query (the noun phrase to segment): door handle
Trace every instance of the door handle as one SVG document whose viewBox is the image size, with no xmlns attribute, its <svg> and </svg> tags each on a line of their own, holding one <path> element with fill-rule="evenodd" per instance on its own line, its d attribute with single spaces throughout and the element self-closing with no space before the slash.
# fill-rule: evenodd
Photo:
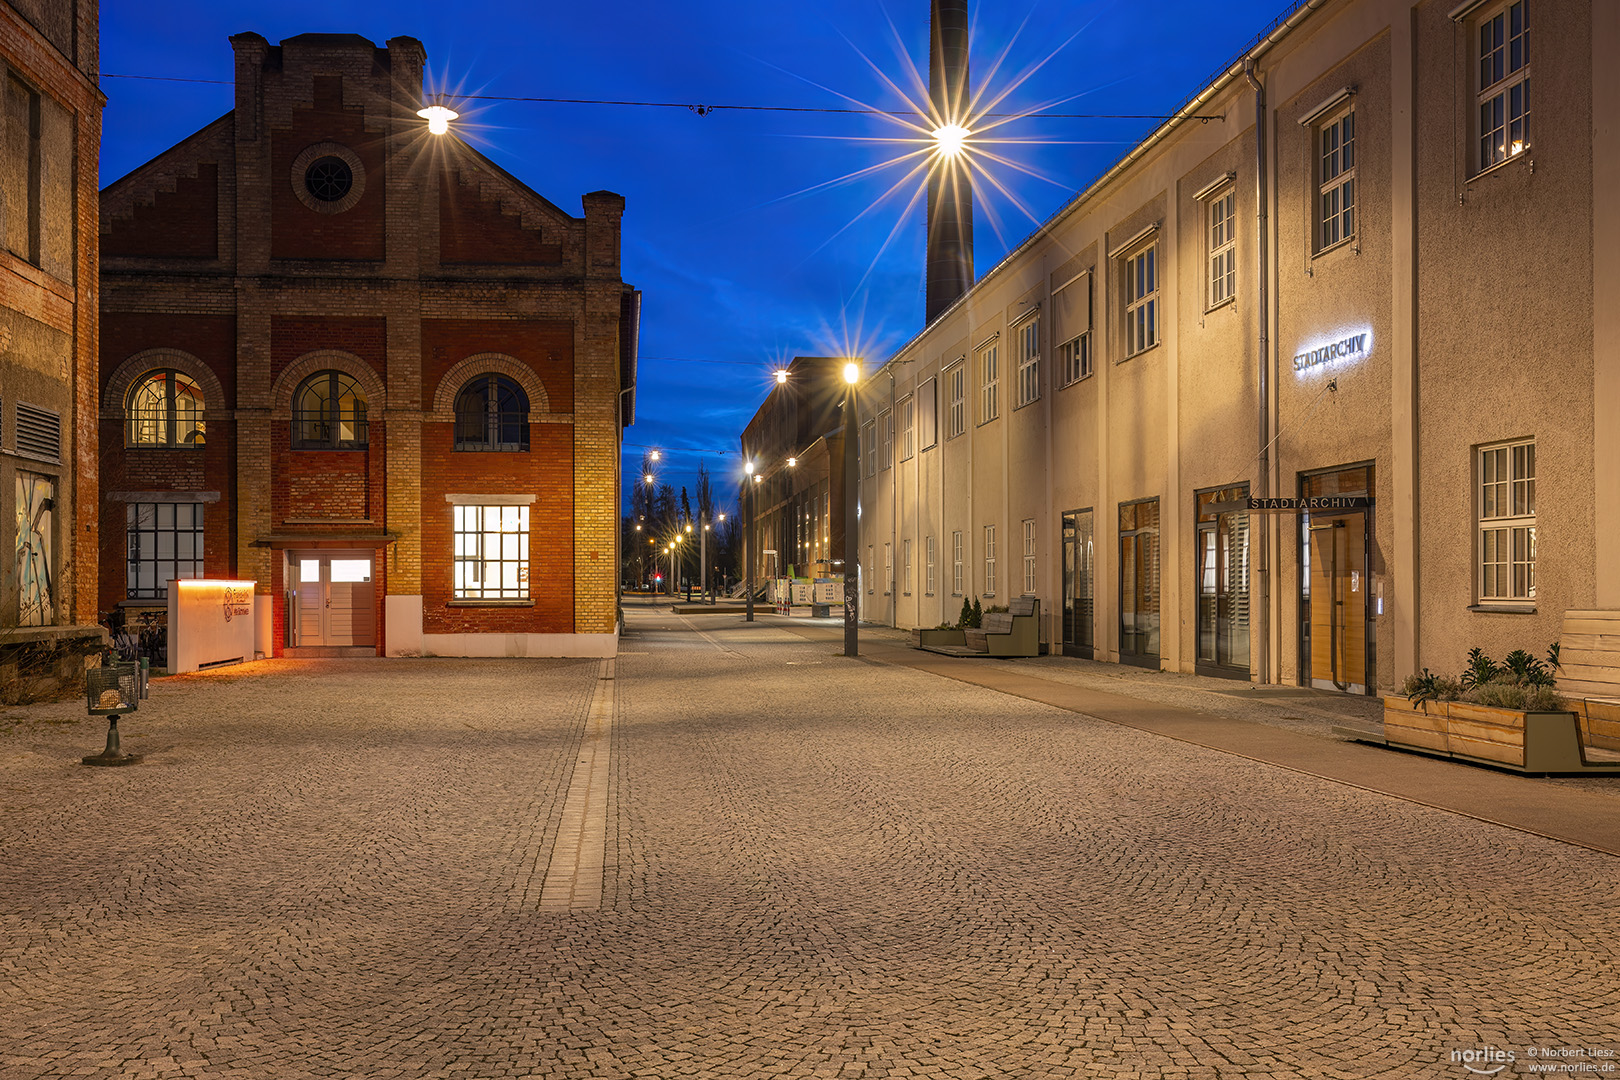
<svg viewBox="0 0 1620 1080">
<path fill-rule="evenodd" d="M 325 606 L 326 608 L 330 608 L 330 599 L 325 600 Z"/>
</svg>

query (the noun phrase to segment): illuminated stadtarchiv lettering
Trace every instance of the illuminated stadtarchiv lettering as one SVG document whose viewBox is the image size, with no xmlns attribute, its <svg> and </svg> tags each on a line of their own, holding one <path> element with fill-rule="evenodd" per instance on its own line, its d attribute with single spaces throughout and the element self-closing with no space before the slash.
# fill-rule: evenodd
<svg viewBox="0 0 1620 1080">
<path fill-rule="evenodd" d="M 1296 355 L 1293 359 L 1294 371 L 1302 371 L 1341 358 L 1365 355 L 1368 333 L 1360 333 Z"/>
</svg>

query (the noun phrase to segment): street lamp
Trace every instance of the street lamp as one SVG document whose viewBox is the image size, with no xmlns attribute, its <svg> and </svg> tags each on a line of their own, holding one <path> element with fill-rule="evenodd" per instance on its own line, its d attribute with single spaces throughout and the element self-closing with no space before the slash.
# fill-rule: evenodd
<svg viewBox="0 0 1620 1080">
<path fill-rule="evenodd" d="M 858 430 L 857 390 L 860 373 L 860 363 L 852 361 L 844 366 L 843 374 L 847 387 L 843 405 L 844 520 L 844 599 L 845 657 L 858 656 L 858 559 L 858 507 L 859 461 L 856 434 Z"/>
<path fill-rule="evenodd" d="M 433 103 L 416 112 L 418 116 L 428 121 L 428 128 L 430 133 L 436 135 L 443 135 L 447 133 L 449 122 L 458 118 L 459 113 L 449 108 L 443 104 L 444 99 L 443 95 L 435 95 Z"/>
<path fill-rule="evenodd" d="M 747 480 L 745 480 L 744 505 L 745 518 L 744 522 L 746 621 L 750 622 L 754 621 L 753 554 L 753 484 L 756 479 L 754 462 L 750 459 L 745 461 L 744 469 Z"/>
</svg>

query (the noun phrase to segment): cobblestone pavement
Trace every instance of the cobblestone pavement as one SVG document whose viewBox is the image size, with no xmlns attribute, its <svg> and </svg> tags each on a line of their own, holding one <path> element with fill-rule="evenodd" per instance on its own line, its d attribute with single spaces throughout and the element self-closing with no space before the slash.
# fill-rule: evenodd
<svg viewBox="0 0 1620 1080">
<path fill-rule="evenodd" d="M 1527 1073 L 1529 1047 L 1620 1053 L 1620 859 L 901 668 L 853 660 L 778 629 L 636 612 L 615 666 L 600 907 L 546 911 L 540 893 L 603 673 L 596 661 L 281 661 L 159 682 L 123 736 L 147 761 L 129 769 L 87 770 L 76 757 L 100 749 L 102 728 L 75 702 L 0 713 L 0 1077 L 1106 1077 L 1464 1077 L 1473 1076 L 1451 1055 L 1493 1048 L 1516 1055 L 1503 1075 Z"/>
</svg>

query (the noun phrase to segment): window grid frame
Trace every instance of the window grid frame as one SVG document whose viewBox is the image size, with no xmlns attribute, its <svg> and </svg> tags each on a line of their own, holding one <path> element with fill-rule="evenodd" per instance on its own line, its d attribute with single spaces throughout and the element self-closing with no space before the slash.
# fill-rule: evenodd
<svg viewBox="0 0 1620 1080">
<path fill-rule="evenodd" d="M 964 571 L 965 567 L 964 554 L 964 534 L 962 530 L 956 530 L 952 532 L 953 546 L 953 583 L 952 596 L 964 596 Z"/>
<path fill-rule="evenodd" d="M 935 596 L 937 589 L 937 565 L 936 536 L 928 535 L 925 540 L 925 596 Z"/>
<path fill-rule="evenodd" d="M 451 597 L 453 602 L 496 603 L 532 600 L 532 535 L 530 525 L 530 505 L 484 504 L 468 502 L 455 504 L 452 509 Z M 500 554 L 494 558 L 487 557 L 485 546 L 490 536 L 500 537 Z M 515 583 L 510 586 L 504 585 L 502 569 L 510 563 L 516 566 Z M 509 558 L 505 552 L 507 536 L 516 538 L 516 554 Z M 496 566 L 495 579 L 500 583 L 492 588 L 484 583 L 489 579 L 488 566 Z M 495 512 L 499 528 L 489 529 L 486 523 L 490 511 Z M 507 529 L 506 513 L 513 512 L 516 528 Z M 463 568 L 477 564 L 477 576 L 464 575 Z"/>
<path fill-rule="evenodd" d="M 1039 372 L 1040 364 L 1040 350 L 1039 315 L 1028 318 L 1017 327 L 1018 346 L 1017 399 L 1016 408 L 1022 408 L 1038 401 L 1040 397 Z"/>
<path fill-rule="evenodd" d="M 966 433 L 965 411 L 965 383 L 966 367 L 965 360 L 961 360 L 946 372 L 948 385 L 947 439 L 953 439 Z"/>
<path fill-rule="evenodd" d="M 129 449 L 142 448 L 201 450 L 206 444 L 206 400 L 197 380 L 173 367 L 150 370 L 135 380 L 126 396 L 124 435 L 125 447 Z M 158 378 L 163 381 L 162 402 L 157 406 L 162 415 L 137 414 L 137 397 Z M 189 392 L 186 397 L 196 401 L 197 409 L 187 411 L 183 420 L 179 409 L 180 387 L 182 380 Z M 160 429 L 162 433 L 151 439 L 138 438 L 136 432 L 144 426 L 153 426 L 154 434 Z M 181 436 L 182 425 L 187 433 Z"/>
<path fill-rule="evenodd" d="M 134 600 L 161 600 L 167 598 L 169 581 L 194 580 L 204 576 L 204 554 L 205 520 L 204 504 L 191 502 L 152 502 L 126 503 L 126 547 L 125 568 L 126 598 Z M 141 586 L 139 566 L 153 565 L 152 586 Z M 193 555 L 187 558 L 180 558 L 181 540 L 183 534 L 191 538 Z M 158 553 L 160 535 L 170 536 L 170 557 L 164 558 Z M 151 527 L 142 526 L 141 519 L 143 507 L 151 510 Z M 146 559 L 141 537 L 150 537 L 151 557 Z M 192 524 L 183 528 L 179 524 L 183 506 Z M 161 579 L 162 567 L 166 564 L 175 570 L 172 577 Z M 190 564 L 191 574 L 182 573 L 182 564 Z M 168 526 L 163 524 L 165 506 L 168 510 Z"/>
<path fill-rule="evenodd" d="M 1208 254 L 1206 260 L 1206 311 L 1210 311 L 1235 301 L 1236 236 L 1235 184 L 1227 184 L 1205 199 L 1206 224 L 1205 233 Z"/>
<path fill-rule="evenodd" d="M 999 418 L 999 341 L 993 341 L 979 352 L 980 390 L 980 424 L 988 423 Z"/>
<path fill-rule="evenodd" d="M 996 525 L 987 525 L 983 527 L 985 584 L 983 596 L 992 597 L 996 596 Z"/>
<path fill-rule="evenodd" d="M 878 471 L 890 469 L 894 463 L 895 420 L 893 411 L 886 409 L 881 412 L 878 418 L 878 423 L 881 441 L 878 458 Z"/>
<path fill-rule="evenodd" d="M 1313 217 L 1314 253 L 1319 255 L 1356 239 L 1358 224 L 1356 197 L 1357 161 L 1356 110 L 1353 99 L 1334 110 L 1327 119 L 1316 125 L 1313 134 L 1313 147 L 1316 188 Z"/>
<path fill-rule="evenodd" d="M 1022 523 L 1023 531 L 1023 569 L 1024 583 L 1023 594 L 1032 595 L 1037 591 L 1036 531 L 1034 519 L 1024 519 Z"/>
<path fill-rule="evenodd" d="M 1133 358 L 1159 345 L 1158 303 L 1160 294 L 1160 276 L 1157 257 L 1158 242 L 1156 239 L 1122 258 L 1125 276 L 1123 295 L 1125 306 L 1126 359 Z"/>
<path fill-rule="evenodd" d="M 1531 438 L 1480 446 L 1476 452 L 1476 599 L 1480 605 L 1535 604 L 1537 600 L 1536 565 L 1537 538 L 1535 440 Z"/>
<path fill-rule="evenodd" d="M 1475 85 L 1473 118 L 1478 155 L 1471 153 L 1475 176 L 1518 157 L 1530 149 L 1530 77 L 1528 0 L 1507 0 L 1492 7 L 1473 21 L 1468 34 Z M 1519 15 L 1519 33 L 1513 33 L 1512 15 Z M 1500 146 L 1491 146 L 1491 138 L 1500 133 Z M 1514 127 L 1518 128 L 1519 139 L 1514 139 Z M 1494 27 L 1495 36 L 1486 40 Z M 1518 67 L 1512 66 L 1517 55 Z"/>
<path fill-rule="evenodd" d="M 1089 378 L 1094 373 L 1091 350 L 1091 333 L 1088 329 L 1056 347 L 1061 381 L 1060 388 L 1070 386 Z"/>
<path fill-rule="evenodd" d="M 916 398 L 914 394 L 905 397 L 900 403 L 901 461 L 910 460 L 916 454 Z"/>
</svg>

